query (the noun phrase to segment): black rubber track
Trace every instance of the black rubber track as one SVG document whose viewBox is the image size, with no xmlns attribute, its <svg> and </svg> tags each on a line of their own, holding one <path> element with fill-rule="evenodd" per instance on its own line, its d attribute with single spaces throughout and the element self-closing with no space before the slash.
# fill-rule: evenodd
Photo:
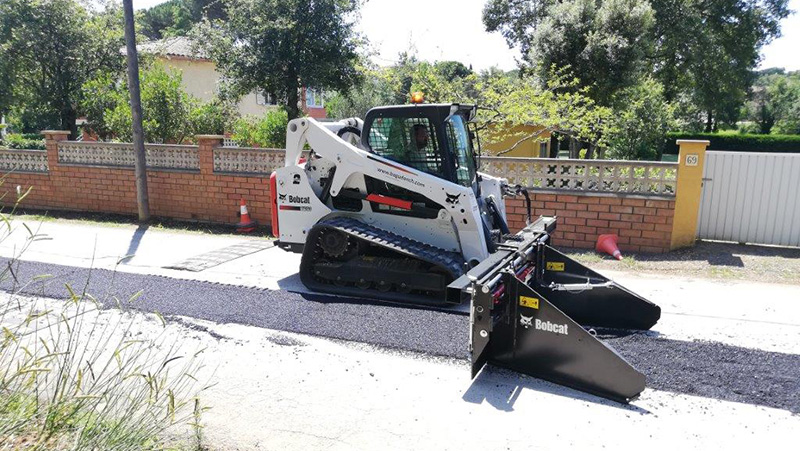
<svg viewBox="0 0 800 451">
<path fill-rule="evenodd" d="M 66 282 L 79 292 L 89 280 L 87 291 L 102 300 L 114 296 L 125 299 L 142 289 L 144 293 L 131 307 L 145 311 L 158 311 L 164 315 L 181 315 L 223 323 L 229 322 L 367 343 L 392 348 L 463 359 L 467 359 L 468 317 L 458 313 L 382 304 L 370 301 L 265 290 L 155 276 L 87 269 L 32 262 L 14 262 L 14 273 L 18 281 L 29 281 L 38 275 L 49 274 L 55 277 L 28 285 L 23 292 L 54 298 L 67 297 Z M 647 385 L 651 388 L 719 399 L 774 407 L 800 414 L 800 356 L 742 348 L 714 342 L 690 342 L 660 338 L 651 333 L 638 333 L 621 336 L 601 335 L 604 340 L 647 376 Z M 12 288 L 12 280 L 7 279 L 1 288 L 7 291 Z M 8 264 L 8 259 L 0 259 L 4 269 Z"/>
</svg>

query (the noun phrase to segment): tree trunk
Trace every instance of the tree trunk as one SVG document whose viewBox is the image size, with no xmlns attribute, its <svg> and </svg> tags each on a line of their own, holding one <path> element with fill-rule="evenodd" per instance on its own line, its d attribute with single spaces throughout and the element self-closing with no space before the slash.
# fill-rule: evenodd
<svg viewBox="0 0 800 451">
<path fill-rule="evenodd" d="M 70 139 L 75 140 L 78 134 L 78 129 L 76 124 L 77 114 L 74 108 L 66 104 L 62 109 L 60 113 L 60 124 L 61 130 L 70 130 Z"/>
<path fill-rule="evenodd" d="M 706 133 L 710 133 L 712 131 L 713 119 L 713 114 L 711 110 L 710 109 L 707 113 L 707 118 L 706 122 L 705 131 Z"/>
<path fill-rule="evenodd" d="M 299 98 L 297 88 L 293 89 L 290 89 L 287 95 L 286 112 L 287 110 L 288 119 L 291 120 L 296 118 L 300 116 L 300 110 L 298 106 L 298 102 Z"/>
<path fill-rule="evenodd" d="M 301 112 L 298 105 L 299 101 L 298 78 L 292 67 L 291 67 L 286 80 L 286 89 L 287 93 L 286 98 L 287 99 L 286 108 L 288 119 L 291 120 L 300 117 Z"/>
</svg>

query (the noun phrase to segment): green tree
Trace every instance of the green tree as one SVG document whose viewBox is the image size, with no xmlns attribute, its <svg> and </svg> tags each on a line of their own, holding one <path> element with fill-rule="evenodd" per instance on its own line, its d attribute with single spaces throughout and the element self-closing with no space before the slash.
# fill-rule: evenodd
<svg viewBox="0 0 800 451">
<path fill-rule="evenodd" d="M 542 79 L 546 80 L 552 67 L 569 67 L 580 79 L 582 87 L 589 87 L 588 94 L 601 104 L 608 105 L 615 92 L 635 83 L 646 68 L 644 57 L 648 51 L 649 41 L 645 38 L 653 23 L 653 12 L 646 0 L 565 0 L 561 2 L 539 1 L 516 1 L 503 5 L 494 1 L 488 3 L 484 11 L 484 21 L 489 31 L 501 31 L 511 45 L 520 45 L 525 63 Z"/>
<path fill-rule="evenodd" d="M 665 96 L 668 101 L 680 100 L 683 95 L 700 109 L 705 131 L 715 131 L 721 123 L 734 123 L 753 79 L 751 70 L 758 64 L 760 48 L 780 34 L 780 20 L 788 15 L 787 0 L 764 0 L 757 2 L 745 2 L 737 0 L 651 0 L 656 19 L 652 39 L 655 44 L 651 55 L 654 74 L 665 88 Z"/>
<path fill-rule="evenodd" d="M 426 101 L 435 102 L 449 102 L 468 101 L 476 98 L 475 85 L 477 78 L 473 71 L 461 63 L 454 61 L 447 61 L 431 63 L 419 60 L 406 51 L 399 55 L 399 62 L 392 67 L 382 68 L 368 62 L 359 67 L 361 82 L 344 93 L 334 92 L 326 101 L 326 108 L 330 117 L 342 118 L 347 117 L 363 117 L 369 109 L 376 106 L 409 103 L 411 92 L 420 91 L 424 93 Z"/>
<path fill-rule="evenodd" d="M 546 134 L 555 132 L 579 142 L 587 143 L 592 150 L 598 147 L 604 148 L 612 109 L 599 105 L 587 95 L 587 87 L 581 87 L 581 81 L 569 75 L 566 69 L 551 69 L 546 86 L 542 87 L 536 77 L 532 76 L 513 77 L 495 72 L 483 74 L 478 84 L 480 95 L 479 102 L 485 109 L 480 113 L 481 128 L 489 132 L 481 138 L 491 142 L 511 138 L 516 141 L 509 149 L 503 150 L 501 154 L 512 150 L 522 143 L 529 140 L 544 141 Z M 588 158 L 592 158 L 592 154 L 587 152 Z M 526 127 L 534 124 L 536 128 Z"/>
<path fill-rule="evenodd" d="M 362 82 L 345 92 L 332 92 L 330 96 L 326 98 L 325 105 L 328 116 L 334 118 L 342 118 L 357 117 L 364 118 L 368 110 L 376 106 L 394 104 L 395 95 L 387 76 L 388 69 L 383 69 L 373 66 L 360 69 Z"/>
<path fill-rule="evenodd" d="M 650 74 L 663 84 L 665 100 L 676 106 L 685 128 L 703 127 L 708 131 L 716 130 L 720 124 L 735 122 L 753 79 L 751 74 L 758 61 L 760 48 L 780 34 L 780 20 L 788 15 L 787 0 L 739 1 L 735 0 L 489 0 L 484 10 L 484 23 L 488 31 L 500 31 L 511 46 L 518 45 L 525 61 L 543 77 L 551 64 L 572 66 L 584 85 L 593 87 L 589 94 L 603 105 L 612 100 L 617 90 L 637 84 L 642 76 Z"/>
<path fill-rule="evenodd" d="M 775 118 L 774 132 L 781 134 L 800 134 L 800 71 L 796 71 L 783 76 L 775 76 L 766 88 L 768 99 Z"/>
<path fill-rule="evenodd" d="M 488 32 L 500 32 L 505 38 L 510 47 L 519 45 L 522 55 L 528 55 L 532 47 L 532 39 L 534 32 L 541 21 L 548 14 L 547 8 L 558 2 L 554 0 L 488 0 L 484 7 L 483 14 L 483 22 Z"/>
<path fill-rule="evenodd" d="M 748 101 L 745 105 L 743 113 L 744 117 L 751 125 L 745 125 L 743 128 L 747 131 L 753 133 L 766 134 L 770 133 L 775 123 L 775 118 L 774 105 L 766 88 L 777 78 L 786 77 L 785 71 L 781 68 L 772 68 L 762 71 L 758 71 L 755 75 L 755 80 L 750 90 Z"/>
<path fill-rule="evenodd" d="M 211 20 L 226 19 L 227 15 L 223 2 L 219 0 L 171 0 L 152 7 L 141 12 L 137 16 L 137 21 L 142 33 L 153 41 L 169 36 L 187 35 L 195 25 L 206 18 Z"/>
<path fill-rule="evenodd" d="M 411 92 L 420 91 L 424 93 L 426 102 L 465 102 L 478 97 L 475 85 L 478 79 L 477 74 L 462 64 L 454 61 L 434 62 L 420 61 L 412 51 L 400 52 L 397 64 L 383 70 L 381 74 L 393 93 L 393 104 L 400 104 L 409 103 Z"/>
<path fill-rule="evenodd" d="M 795 134 L 800 133 L 800 71 L 786 73 L 782 68 L 772 68 L 755 73 L 756 79 L 750 92 L 749 99 L 744 109 L 743 113 L 748 123 L 744 126 L 745 130 L 756 133 L 767 134 L 774 132 L 781 134 Z"/>
<path fill-rule="evenodd" d="M 434 66 L 439 73 L 449 81 L 454 81 L 458 79 L 462 79 L 468 77 L 473 74 L 471 67 L 466 67 L 463 63 L 456 61 L 439 61 L 434 64 Z"/>
<path fill-rule="evenodd" d="M 0 4 L 0 79 L 3 85 L 0 97 L 0 114 L 13 109 L 23 116 L 32 112 L 44 112 L 46 117 L 57 116 L 57 123 L 48 123 L 49 127 L 56 127 L 77 133 L 76 122 L 83 84 L 103 72 L 113 72 L 121 70 L 123 62 L 119 49 L 123 46 L 122 17 L 119 6 L 111 3 L 99 13 L 88 10 L 75 0 L 2 0 Z"/>
<path fill-rule="evenodd" d="M 228 21 L 208 21 L 197 32 L 218 68 L 240 93 L 250 92 L 257 89 L 274 94 L 285 101 L 284 106 L 290 120 L 301 115 L 298 103 L 299 90 L 303 85 L 317 89 L 345 91 L 356 83 L 359 77 L 357 48 L 358 42 L 354 28 L 359 2 L 346 0 L 227 0 Z"/>
<path fill-rule="evenodd" d="M 664 100 L 662 85 L 652 78 L 645 78 L 641 83 L 618 92 L 613 102 L 618 106 L 610 119 L 609 132 L 606 138 L 608 145 L 608 155 L 615 159 L 656 160 L 660 159 L 660 154 L 666 135 L 675 125 L 674 106 Z"/>
</svg>

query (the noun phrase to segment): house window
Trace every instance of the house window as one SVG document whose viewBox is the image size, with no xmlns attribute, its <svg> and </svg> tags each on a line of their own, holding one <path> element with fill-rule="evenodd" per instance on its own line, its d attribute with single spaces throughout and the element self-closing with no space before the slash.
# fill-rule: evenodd
<svg viewBox="0 0 800 451">
<path fill-rule="evenodd" d="M 306 88 L 306 107 L 313 107 L 320 108 L 324 107 L 323 97 L 322 92 L 310 88 Z"/>
<path fill-rule="evenodd" d="M 270 93 L 266 93 L 261 90 L 256 90 L 256 101 L 257 105 L 275 105 L 277 104 L 275 95 Z"/>
</svg>

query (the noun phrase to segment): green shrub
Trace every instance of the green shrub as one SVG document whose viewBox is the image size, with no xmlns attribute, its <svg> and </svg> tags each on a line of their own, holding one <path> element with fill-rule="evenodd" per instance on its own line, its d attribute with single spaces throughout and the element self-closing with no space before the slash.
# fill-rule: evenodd
<svg viewBox="0 0 800 451">
<path fill-rule="evenodd" d="M 60 129 L 61 125 L 61 120 L 58 111 L 54 111 L 49 105 L 26 105 L 25 107 L 19 106 L 8 112 L 7 116 L 8 128 L 18 133 L 35 134 L 42 130 Z"/>
<path fill-rule="evenodd" d="M 168 71 L 158 64 L 142 72 L 141 81 L 142 125 L 146 142 L 159 143 L 182 143 L 191 133 L 189 118 L 190 111 L 195 107 L 197 100 L 186 93 L 182 86 L 182 74 L 177 71 Z M 122 141 L 132 142 L 132 124 L 129 94 L 126 84 L 116 85 L 112 79 L 97 79 L 85 85 L 83 89 L 86 96 L 95 98 L 90 102 L 85 102 L 84 108 L 89 124 L 89 129 L 94 131 L 105 140 L 112 136 Z"/>
<path fill-rule="evenodd" d="M 127 97 L 122 93 L 127 93 L 118 81 L 117 76 L 113 74 L 101 74 L 100 76 L 85 83 L 82 87 L 82 94 L 81 113 L 86 117 L 87 121 L 85 128 L 95 134 L 102 140 L 108 140 L 114 138 L 114 131 L 111 122 L 113 112 L 119 103 L 124 103 L 128 106 Z"/>
<path fill-rule="evenodd" d="M 0 143 L 0 147 L 5 147 L 11 149 L 44 150 L 46 149 L 44 140 L 40 134 L 19 134 L 9 133 Z"/>
<path fill-rule="evenodd" d="M 230 130 L 239 115 L 236 107 L 232 102 L 228 102 L 216 98 L 208 102 L 199 105 L 190 112 L 189 117 L 190 128 L 194 135 L 203 134 L 213 134 L 220 135 Z"/>
<path fill-rule="evenodd" d="M 720 150 L 750 152 L 800 153 L 800 135 L 772 135 L 738 134 L 692 133 L 680 133 L 672 132 L 667 134 L 667 138 L 664 147 L 664 154 L 677 154 L 679 150 L 675 140 L 682 139 L 710 140 L 709 148 L 711 150 Z"/>
<path fill-rule="evenodd" d="M 245 146 L 252 146 L 270 148 L 285 148 L 286 144 L 285 140 L 288 121 L 288 116 L 286 112 L 282 110 L 268 111 L 262 118 L 251 116 L 241 118 L 235 122 L 233 129 L 233 139 Z"/>
</svg>

